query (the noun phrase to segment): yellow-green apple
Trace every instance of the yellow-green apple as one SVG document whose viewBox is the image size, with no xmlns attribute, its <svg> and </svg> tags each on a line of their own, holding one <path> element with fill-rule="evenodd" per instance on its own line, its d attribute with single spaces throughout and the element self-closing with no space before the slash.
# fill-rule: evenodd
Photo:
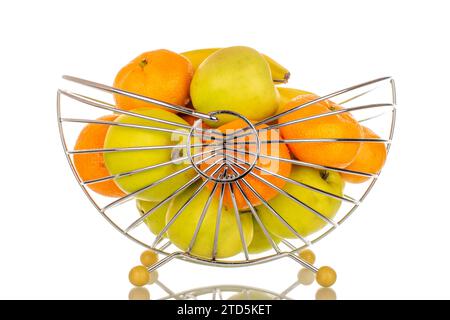
<svg viewBox="0 0 450 320">
<path fill-rule="evenodd" d="M 251 242 L 249 246 L 248 247 L 248 252 L 251 253 L 261 253 L 268 250 L 272 249 L 273 247 L 271 243 L 267 238 L 264 232 L 254 217 L 253 219 L 253 237 Z M 276 245 L 277 244 L 281 241 L 281 238 L 269 233 Z"/>
<path fill-rule="evenodd" d="M 186 137 L 186 134 L 159 131 L 148 129 L 117 126 L 110 126 L 105 139 L 104 148 L 118 148 L 156 146 L 183 144 Z M 108 170 L 112 175 L 128 172 L 174 160 L 174 149 L 146 150 L 113 152 L 104 154 L 105 163 Z M 121 189 L 128 193 L 132 193 L 153 183 L 187 166 L 189 162 L 181 161 L 179 162 L 159 167 L 126 176 L 119 177 L 115 181 Z M 195 173 L 193 169 L 187 171 L 146 190 L 137 194 L 136 198 L 148 201 L 161 201 L 192 178 Z M 128 115 L 121 115 L 114 121 L 119 123 L 155 127 L 186 132 L 186 130 L 174 125 L 157 122 Z M 186 121 L 175 114 L 161 109 L 140 108 L 132 111 L 140 114 L 173 122 L 187 125 Z"/>
<path fill-rule="evenodd" d="M 220 49 L 211 54 L 200 64 L 193 77 L 190 88 L 191 99 L 195 109 L 205 113 L 218 110 L 229 110 L 239 113 L 252 120 L 261 120 L 275 113 L 278 107 L 279 95 L 273 83 L 270 68 L 263 56 L 257 51 L 251 48 L 242 46 L 237 46 Z M 229 115 L 220 115 L 219 121 L 213 122 L 209 121 L 208 124 L 215 127 L 220 126 L 234 118 Z"/>
<path fill-rule="evenodd" d="M 169 228 L 167 233 L 170 241 L 183 251 L 187 250 L 189 246 L 204 207 L 210 194 L 209 190 L 205 188 L 196 195 L 196 197 L 184 209 Z M 243 251 L 239 229 L 233 209 L 224 205 L 222 208 L 218 238 L 216 258 L 222 258 L 231 257 Z M 211 258 L 212 256 L 217 217 L 219 208 L 219 201 L 216 197 L 212 197 L 210 204 L 207 210 L 196 240 L 191 252 L 194 255 L 205 258 Z M 191 197 L 200 184 L 196 183 L 171 201 L 166 217 L 166 224 L 170 221 L 187 200 Z M 250 213 L 241 213 L 239 216 L 243 231 L 245 241 L 247 245 L 251 242 L 253 235 L 253 228 L 252 217 Z"/>
<path fill-rule="evenodd" d="M 150 230 L 153 234 L 158 235 L 165 226 L 165 219 L 166 215 L 170 202 L 168 201 L 162 205 L 150 214 L 144 221 Z M 145 214 L 155 207 L 160 202 L 153 202 L 136 199 L 136 205 L 138 210 L 141 216 Z"/>
<path fill-rule="evenodd" d="M 280 194 L 268 202 L 279 214 L 285 220 L 289 223 L 296 232 L 303 236 L 307 236 L 319 230 L 325 226 L 326 222 L 309 210 L 282 194 Z M 317 170 L 312 168 L 299 166 L 293 166 L 290 177 L 291 179 L 338 196 L 342 196 L 344 186 L 344 182 L 339 173 L 325 170 Z M 288 182 L 283 189 L 290 194 L 328 218 L 333 218 L 341 206 L 341 200 L 317 192 Z M 264 224 L 270 232 L 282 238 L 295 238 L 294 233 L 287 228 L 266 206 L 261 205 L 257 207 L 259 216 Z"/>
</svg>

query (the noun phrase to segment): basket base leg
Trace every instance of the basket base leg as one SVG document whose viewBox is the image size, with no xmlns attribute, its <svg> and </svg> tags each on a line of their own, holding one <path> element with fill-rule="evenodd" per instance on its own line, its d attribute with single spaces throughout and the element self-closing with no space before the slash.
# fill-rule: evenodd
<svg viewBox="0 0 450 320">
<path fill-rule="evenodd" d="M 315 273 L 318 271 L 318 268 L 310 264 L 299 257 L 295 254 L 294 253 L 290 253 L 288 256 L 295 261 L 300 264 L 304 267 Z"/>
<path fill-rule="evenodd" d="M 175 252 L 165 257 L 147 268 L 148 272 L 152 272 L 156 270 L 170 261 L 178 256 L 182 255 L 182 252 Z"/>
</svg>

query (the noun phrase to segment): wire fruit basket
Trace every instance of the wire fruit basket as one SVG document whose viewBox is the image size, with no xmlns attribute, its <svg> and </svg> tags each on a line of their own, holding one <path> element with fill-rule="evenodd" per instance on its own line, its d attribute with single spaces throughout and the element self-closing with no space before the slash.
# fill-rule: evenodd
<svg viewBox="0 0 450 320">
<path fill-rule="evenodd" d="M 315 300 L 336 300 L 337 296 L 335 291 L 331 288 L 327 288 L 319 287 L 314 290 L 303 290 L 314 284 L 314 273 L 307 269 L 301 268 L 297 274 L 294 281 L 287 286 L 282 290 L 279 289 L 275 291 L 263 288 L 245 285 L 227 284 L 213 285 L 202 287 L 198 287 L 181 290 L 173 290 L 170 286 L 160 279 L 158 271 L 152 272 L 149 282 L 144 286 L 131 288 L 128 295 L 129 300 L 148 300 L 152 299 L 161 300 L 292 300 L 297 293 L 315 292 Z"/>
<path fill-rule="evenodd" d="M 384 144 L 388 153 L 394 133 L 396 106 L 395 82 L 389 76 L 355 85 L 326 95 L 255 123 L 237 113 L 225 110 L 204 114 L 188 108 L 170 104 L 155 99 L 94 82 L 70 76 L 62 76 L 70 83 L 84 90 L 108 96 L 115 94 L 146 102 L 177 113 L 192 116 L 197 120 L 190 126 L 117 108 L 111 103 L 72 91 L 59 89 L 57 93 L 57 118 L 61 140 L 68 163 L 78 183 L 87 197 L 100 214 L 116 229 L 129 239 L 165 257 L 147 269 L 153 271 L 174 258 L 212 266 L 233 267 L 254 265 L 286 257 L 291 258 L 313 272 L 317 272 L 318 268 L 298 256 L 300 251 L 326 237 L 346 220 L 359 206 L 371 190 L 377 180 L 379 173 L 356 171 L 264 154 L 264 146 L 270 143 L 318 143 L 337 144 L 357 142 Z M 76 150 L 70 149 L 80 125 L 95 124 L 107 126 L 117 126 L 139 130 L 149 130 L 184 136 L 183 142 L 166 145 Z M 278 130 L 282 127 L 319 118 L 351 112 L 360 124 L 377 128 L 380 138 L 334 138 L 290 140 L 271 136 L 265 140 L 260 134 L 264 131 Z M 74 155 L 95 153 L 104 155 L 113 153 L 128 154 L 145 150 L 171 150 L 171 160 L 86 181 L 81 178 L 74 165 Z M 268 159 L 273 161 L 367 178 L 366 184 L 346 185 L 344 194 L 340 196 L 263 168 L 259 164 L 260 159 Z M 113 200 L 96 194 L 89 189 L 89 185 L 133 175 L 180 162 L 185 162 L 181 169 L 119 198 Z M 303 235 L 270 205 L 252 184 L 256 180 L 314 215 L 326 225 L 310 235 Z M 199 214 L 195 229 L 186 248 L 180 249 L 172 243 L 167 233 L 189 206 L 202 192 L 209 192 L 203 207 L 197 210 Z M 340 209 L 332 219 L 270 181 L 268 177 L 275 176 L 288 184 L 293 184 L 329 198 L 337 199 L 340 203 Z M 233 212 L 242 252 L 232 257 L 223 258 L 217 255 L 219 243 L 222 217 L 227 194 L 232 204 L 227 210 Z M 140 193 L 168 182 L 175 177 L 186 172 L 193 174 L 191 179 L 171 192 L 161 201 L 139 215 L 132 200 Z M 244 201 L 248 207 L 246 212 L 261 229 L 271 248 L 265 252 L 253 254 L 249 252 L 242 221 L 243 212 L 237 206 L 237 197 Z M 166 222 L 161 231 L 153 236 L 146 226 L 145 221 L 160 208 L 177 198 L 189 188 L 192 193 L 179 204 L 179 208 Z M 212 201 L 218 201 L 215 223 L 210 241 L 210 255 L 199 255 L 192 252 Z M 328 99 L 338 101 L 343 108 L 318 115 L 283 123 L 275 122 L 281 117 L 311 105 Z M 285 227 L 296 237 L 277 239 L 268 231 L 268 225 L 262 221 L 250 199 L 256 199 Z M 228 134 L 204 126 L 204 121 L 215 121 L 224 114 L 234 117 L 245 123 L 243 128 Z M 105 111 L 149 121 L 154 125 L 143 125 L 120 123 L 114 121 L 98 120 L 97 113 Z"/>
</svg>

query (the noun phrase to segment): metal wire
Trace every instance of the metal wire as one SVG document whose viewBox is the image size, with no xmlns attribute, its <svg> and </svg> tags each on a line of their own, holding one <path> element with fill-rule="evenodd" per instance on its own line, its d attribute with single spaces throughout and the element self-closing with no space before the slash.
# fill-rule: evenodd
<svg viewBox="0 0 450 320">
<path fill-rule="evenodd" d="M 249 299 L 249 294 L 253 292 L 264 295 L 274 300 L 292 300 L 288 295 L 294 288 L 289 287 L 281 293 L 276 293 L 272 291 L 254 287 L 238 285 L 227 285 L 211 286 L 191 289 L 176 293 L 169 289 L 160 282 L 155 282 L 159 287 L 168 294 L 158 299 L 159 300 L 169 300 L 173 299 L 178 300 L 180 299 L 185 300 L 198 300 L 202 299 L 223 300 L 231 295 L 242 294 Z"/>
<path fill-rule="evenodd" d="M 383 77 L 353 86 L 343 89 L 321 97 L 319 97 L 306 103 L 297 106 L 285 111 L 273 116 L 267 118 L 258 122 L 254 126 L 256 127 L 262 124 L 270 123 L 284 116 L 306 107 L 328 99 L 330 99 L 345 93 L 374 84 L 388 80 L 391 80 L 391 77 Z M 238 134 L 249 129 L 248 127 L 238 130 L 232 135 L 225 140 L 236 139 Z M 361 94 L 362 95 L 367 94 L 371 90 Z"/>
<path fill-rule="evenodd" d="M 217 118 L 206 114 L 195 111 L 195 110 L 180 106 L 175 105 L 162 101 L 127 91 L 111 87 L 106 85 L 83 79 L 71 76 L 65 75 L 62 77 L 67 80 L 100 90 L 108 92 L 117 94 L 149 103 L 154 104 L 167 109 L 182 113 L 193 116 L 197 118 L 206 120 L 217 121 Z"/>
<path fill-rule="evenodd" d="M 194 199 L 204 188 L 208 182 L 208 180 L 205 180 L 201 185 L 191 196 L 180 208 L 176 213 L 167 223 L 160 232 L 155 239 L 153 246 L 157 245 L 156 244 L 168 230 L 170 227 L 181 214 L 183 211 Z M 207 171 L 214 167 L 218 162 L 222 160 L 223 159 L 219 159 L 218 161 L 210 165 L 205 171 Z M 169 200 L 175 196 L 177 194 L 173 194 L 167 198 L 163 201 L 165 202 Z M 219 166 L 213 173 L 217 173 L 222 167 L 223 166 Z M 191 181 L 197 180 L 200 177 L 197 174 L 196 178 L 192 179 Z M 143 217 L 146 216 L 145 214 Z M 135 223 L 134 225 L 131 226 L 135 226 Z"/>
<path fill-rule="evenodd" d="M 266 131 L 276 129 L 294 124 L 317 119 L 329 116 L 361 110 L 376 108 L 389 107 L 394 107 L 394 104 L 374 104 L 370 105 L 366 105 L 348 108 L 346 109 L 338 110 L 320 114 L 298 119 L 293 120 L 277 124 L 270 125 L 256 130 L 259 132 Z M 233 140 L 249 135 L 249 133 L 244 133 L 240 135 L 233 135 Z M 305 107 L 310 105 L 309 102 L 300 106 Z M 295 110 L 297 108 L 294 108 L 287 111 Z M 286 111 L 286 115 L 287 114 L 291 113 Z M 337 139 L 332 139 L 335 140 Z"/>
<path fill-rule="evenodd" d="M 112 104 L 66 90 L 57 90 L 57 117 L 60 136 L 66 158 L 78 183 L 89 200 L 113 227 L 132 240 L 141 245 L 165 256 L 157 265 L 150 267 L 154 270 L 175 258 L 207 265 L 231 267 L 253 265 L 288 257 L 314 272 L 318 269 L 301 259 L 295 254 L 305 247 L 317 242 L 328 235 L 348 218 L 368 195 L 378 178 L 379 172 L 362 172 L 311 163 L 294 159 L 280 157 L 263 153 L 260 149 L 261 144 L 294 143 L 383 143 L 389 153 L 394 133 L 396 114 L 396 102 L 395 81 L 389 77 L 377 79 L 331 93 L 255 123 L 236 113 L 227 111 L 218 111 L 207 115 L 188 108 L 173 105 L 148 97 L 110 87 L 102 84 L 70 76 L 63 76 L 66 80 L 107 92 L 122 95 L 205 120 L 216 121 L 218 115 L 224 113 L 231 114 L 247 123 L 246 127 L 227 135 L 211 129 L 202 129 L 198 120 L 193 126 L 148 116 L 131 111 L 118 109 Z M 383 115 L 389 115 L 389 138 L 368 138 L 260 139 L 261 132 L 329 116 L 372 109 L 383 109 Z M 147 130 L 170 134 L 178 134 L 186 137 L 183 144 L 175 144 L 71 150 L 67 147 L 65 127 L 65 123 L 93 124 L 131 128 L 139 130 Z M 83 181 L 75 168 L 72 157 L 80 154 L 134 152 L 150 150 L 162 150 L 185 151 L 186 156 L 176 157 L 164 162 L 156 163 L 132 170 Z M 265 160 L 277 161 L 364 177 L 370 179 L 368 185 L 361 196 L 355 197 L 345 194 L 341 196 L 291 178 L 265 168 L 259 163 Z M 115 222 L 107 213 L 110 209 L 120 206 L 133 199 L 139 194 L 190 170 L 197 174 L 126 227 Z M 280 213 L 276 211 L 257 189 L 249 182 L 248 177 L 254 179 L 304 208 L 330 225 L 312 236 L 303 236 L 296 231 Z M 97 200 L 85 186 L 129 176 L 183 162 L 187 163 L 170 174 L 147 185 L 101 206 Z M 379 88 L 386 84 L 390 85 L 390 101 L 356 106 L 285 122 L 272 123 L 281 117 L 318 102 L 363 89 L 349 98 L 342 100 L 341 105 L 355 100 L 375 90 L 367 87 L 375 85 Z M 170 227 L 203 190 L 208 185 L 212 187 L 196 224 L 187 249 L 180 251 L 169 241 L 159 246 Z M 261 173 L 271 175 L 286 183 L 290 183 L 318 194 L 350 204 L 351 208 L 336 221 L 326 216 L 262 176 Z M 153 241 L 140 240 L 132 232 L 163 205 L 171 201 L 196 182 L 200 184 L 168 221 Z M 228 258 L 217 259 L 219 246 L 220 228 L 225 202 L 225 195 L 231 199 L 232 211 L 240 239 L 243 257 L 236 260 Z M 94 108 L 151 121 L 152 125 L 145 125 L 93 119 L 63 117 L 61 96 Z M 273 249 L 262 255 L 254 255 L 249 252 L 241 219 L 241 212 L 237 202 L 237 195 L 241 195 L 253 219 L 261 229 Z M 198 240 L 199 233 L 212 201 L 218 201 L 212 249 L 210 258 L 201 257 L 191 253 Z M 250 196 L 257 199 L 282 224 L 297 238 L 293 240 L 282 239 L 280 245 L 284 245 L 287 249 L 281 249 L 258 215 L 258 207 L 251 201 Z M 251 135 L 255 138 L 249 141 L 242 141 L 237 139 Z M 378 114 L 358 121 L 365 122 L 380 116 Z M 252 144 L 256 150 L 251 151 L 246 148 Z M 262 127 L 258 127 L 266 123 L 270 125 Z M 199 152 L 194 152 L 197 148 L 201 148 Z M 251 156 L 253 160 L 248 160 L 247 156 Z M 220 291 L 214 294 L 219 297 Z M 192 142 L 199 138 L 200 142 Z M 246 156 L 241 158 L 237 154 Z"/>
</svg>

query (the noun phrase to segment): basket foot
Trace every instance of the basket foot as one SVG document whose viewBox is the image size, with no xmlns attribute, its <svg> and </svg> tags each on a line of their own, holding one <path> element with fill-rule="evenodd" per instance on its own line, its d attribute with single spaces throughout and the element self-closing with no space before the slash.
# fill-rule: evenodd
<svg viewBox="0 0 450 320">
<path fill-rule="evenodd" d="M 304 267 L 310 270 L 315 273 L 318 271 L 318 268 L 317 268 L 313 265 L 302 259 L 295 254 L 294 253 L 290 253 L 288 256 L 295 261 L 300 264 Z"/>
<path fill-rule="evenodd" d="M 288 256 L 300 264 L 307 269 L 315 273 L 316 277 L 316 281 L 320 286 L 325 287 L 329 287 L 333 285 L 336 281 L 337 277 L 336 273 L 334 269 L 328 266 L 323 266 L 319 268 L 316 267 L 310 263 L 301 258 L 294 253 L 290 253 Z"/>
<path fill-rule="evenodd" d="M 148 266 L 147 269 L 150 272 L 152 272 L 156 270 L 178 256 L 182 255 L 182 252 L 175 252 L 169 255 L 168 255 L 162 259 L 152 265 Z"/>
</svg>

